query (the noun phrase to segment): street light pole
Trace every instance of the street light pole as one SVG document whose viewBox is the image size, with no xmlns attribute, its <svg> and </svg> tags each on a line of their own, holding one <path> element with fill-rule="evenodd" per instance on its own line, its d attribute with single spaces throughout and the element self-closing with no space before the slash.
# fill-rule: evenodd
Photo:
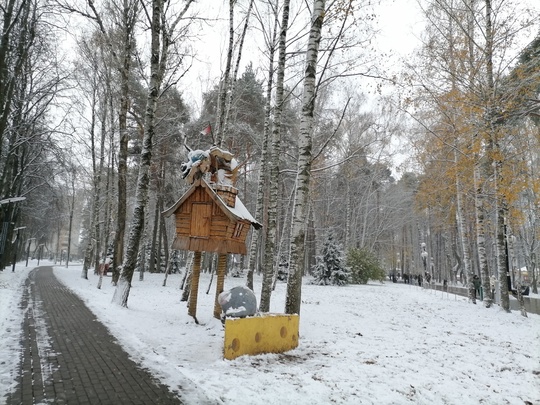
<svg viewBox="0 0 540 405">
<path fill-rule="evenodd" d="M 13 253 L 13 257 L 12 272 L 16 271 L 15 270 L 16 260 L 17 256 L 17 252 L 19 244 L 19 232 L 21 229 L 25 229 L 27 227 L 18 227 L 20 228 L 15 228 L 14 231 L 17 231 L 15 239 L 13 242 L 14 246 Z"/>
<path fill-rule="evenodd" d="M 426 250 L 426 243 L 422 241 L 421 246 L 422 250 L 421 254 L 421 258 L 423 263 L 424 270 L 424 274 L 427 273 L 427 263 L 428 253 Z"/>
<path fill-rule="evenodd" d="M 40 244 L 38 247 L 38 262 L 37 264 L 39 267 L 41 256 L 43 245 L 44 244 Z"/>
<path fill-rule="evenodd" d="M 24 267 L 28 267 L 29 256 L 30 248 L 32 241 L 36 239 L 37 238 L 32 238 L 28 239 L 27 253 L 26 260 L 26 266 Z"/>
</svg>

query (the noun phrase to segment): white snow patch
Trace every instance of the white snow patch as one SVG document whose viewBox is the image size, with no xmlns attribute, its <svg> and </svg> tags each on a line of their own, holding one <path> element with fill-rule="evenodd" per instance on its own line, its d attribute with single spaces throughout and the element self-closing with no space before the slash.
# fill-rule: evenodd
<svg viewBox="0 0 540 405">
<path fill-rule="evenodd" d="M 523 319 L 517 310 L 508 315 L 497 307 L 489 309 L 468 303 L 467 299 L 409 285 L 388 283 L 340 287 L 310 285 L 307 279 L 303 286 L 299 347 L 287 353 L 240 357 L 229 362 L 223 359 L 223 324 L 213 317 L 214 293 L 203 294 L 210 277 L 202 273 L 197 312 L 198 326 L 187 314 L 186 302 L 181 302 L 181 274 L 169 275 L 167 287 L 162 287 L 164 274 L 146 274 L 144 281 L 133 280 L 127 310 L 110 303 L 114 290 L 106 276 L 101 290 L 96 289 L 97 277 L 89 273 L 89 280 L 80 279 L 80 268 L 55 268 L 55 274 L 71 289 L 81 297 L 124 347 L 135 361 L 139 361 L 173 390 L 179 390 L 186 405 L 211 404 L 241 405 L 293 403 L 297 405 L 340 404 L 443 404 L 456 405 L 540 403 L 539 377 L 540 367 L 540 316 L 532 314 Z M 286 285 L 279 282 L 272 296 L 270 312 L 281 313 L 285 303 Z M 0 364 L 14 355 L 0 346 Z M 2 316 L 19 317 L 13 306 L 7 314 L 3 305 Z M 225 289 L 238 283 L 238 278 L 226 278 Z M 0 326 L 0 340 L 5 342 L 4 321 Z M 260 291 L 260 280 L 256 278 L 255 291 Z M 0 399 L 6 387 L 5 383 L 0 388 Z M 12 297 L 21 294 L 14 289 Z"/>
<path fill-rule="evenodd" d="M 5 268 L 0 274 L 0 380 L 0 404 L 4 395 L 14 389 L 15 385 L 15 377 L 16 369 L 19 364 L 22 353 L 20 346 L 20 341 L 22 330 L 23 309 L 19 306 L 23 293 L 24 283 L 30 271 L 33 267 L 26 268 L 18 265 L 13 273 L 10 268 Z"/>
</svg>

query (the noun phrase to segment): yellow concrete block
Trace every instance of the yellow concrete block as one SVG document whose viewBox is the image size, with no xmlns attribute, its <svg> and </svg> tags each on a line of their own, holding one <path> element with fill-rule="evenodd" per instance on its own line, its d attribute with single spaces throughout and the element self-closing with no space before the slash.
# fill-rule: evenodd
<svg viewBox="0 0 540 405">
<path fill-rule="evenodd" d="M 227 318 L 225 322 L 224 358 L 231 360 L 244 354 L 253 355 L 267 353 L 281 353 L 298 347 L 299 327 L 299 315 L 265 314 L 263 316 L 259 316 L 244 318 Z"/>
</svg>

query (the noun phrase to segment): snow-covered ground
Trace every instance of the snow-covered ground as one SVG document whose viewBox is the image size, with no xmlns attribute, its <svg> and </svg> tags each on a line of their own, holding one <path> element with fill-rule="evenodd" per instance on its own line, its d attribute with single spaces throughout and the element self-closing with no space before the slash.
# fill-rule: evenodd
<svg viewBox="0 0 540 405">
<path fill-rule="evenodd" d="M 80 266 L 54 269 L 57 277 L 84 300 L 137 362 L 149 369 L 172 389 L 182 391 L 182 399 L 188 405 L 211 404 L 297 404 L 476 404 L 540 404 L 540 316 L 531 314 L 525 319 L 519 312 L 505 313 L 498 308 L 486 309 L 481 305 L 472 305 L 464 298 L 423 289 L 416 286 L 391 283 L 341 287 L 303 285 L 299 348 L 286 353 L 241 357 L 231 361 L 223 359 L 223 328 L 221 322 L 213 318 L 214 285 L 210 294 L 206 293 L 210 277 L 201 276 L 197 315 L 200 325 L 196 325 L 187 313 L 186 303 L 181 301 L 181 275 L 170 275 L 164 288 L 162 274 L 146 274 L 142 283 L 135 274 L 127 310 L 110 304 L 114 290 L 107 276 L 101 290 L 96 289 L 97 277 L 89 273 L 89 280 L 80 279 Z M 18 305 L 26 276 L 32 267 L 18 266 L 15 273 L 7 269 L 0 273 L 0 400 L 12 385 L 19 352 L 21 314 Z M 272 297 L 272 312 L 283 312 L 286 285 L 279 282 Z M 243 284 L 244 279 L 228 277 L 225 288 Z"/>
</svg>

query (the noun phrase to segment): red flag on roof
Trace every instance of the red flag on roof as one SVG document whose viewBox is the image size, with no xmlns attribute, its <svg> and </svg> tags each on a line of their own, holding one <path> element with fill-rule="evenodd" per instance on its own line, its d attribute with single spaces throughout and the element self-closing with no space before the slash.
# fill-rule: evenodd
<svg viewBox="0 0 540 405">
<path fill-rule="evenodd" d="M 200 133 L 202 135 L 207 135 L 211 134 L 212 130 L 211 129 L 211 125 L 208 125 L 207 127 L 203 129 Z"/>
</svg>

